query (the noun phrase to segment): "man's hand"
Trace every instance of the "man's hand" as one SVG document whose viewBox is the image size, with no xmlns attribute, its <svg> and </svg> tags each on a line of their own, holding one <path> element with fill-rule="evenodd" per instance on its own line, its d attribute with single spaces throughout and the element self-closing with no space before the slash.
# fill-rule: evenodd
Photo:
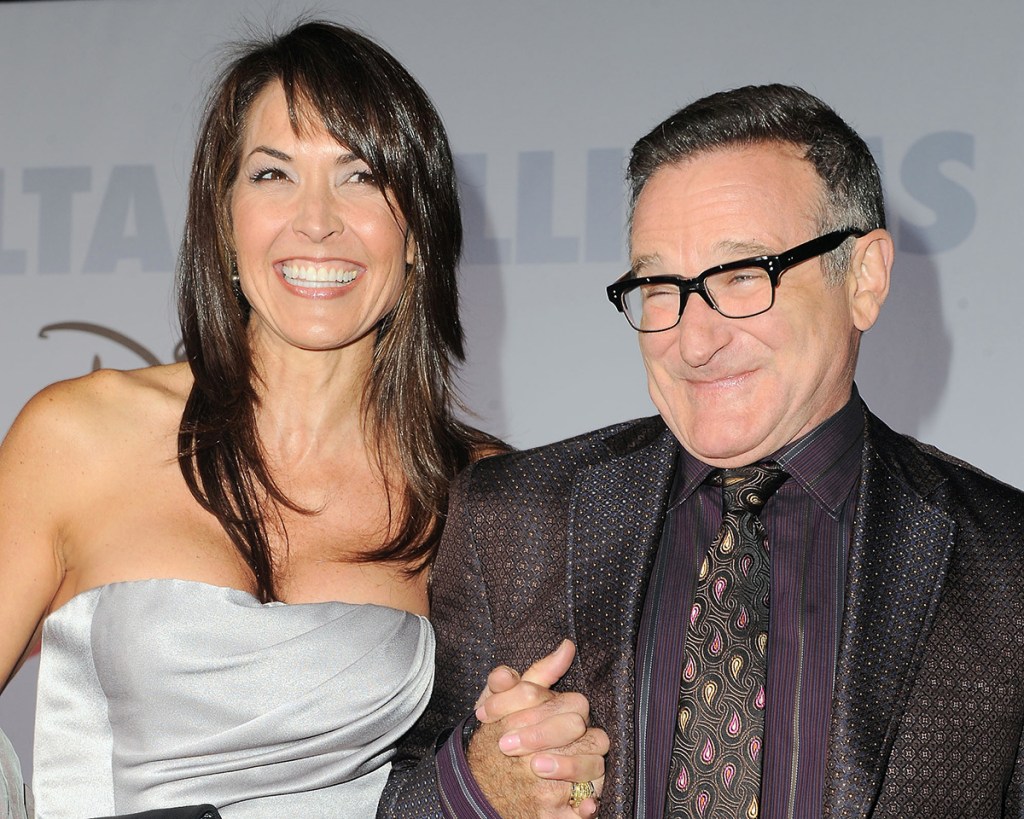
<svg viewBox="0 0 1024 819">
<path fill-rule="evenodd" d="M 567 639 L 553 652 L 535 663 L 521 676 L 508 667 L 498 667 L 489 675 L 486 688 L 478 701 L 477 716 L 481 723 L 470 743 L 468 760 L 473 775 L 493 806 L 507 819 L 594 817 L 598 811 L 595 798 L 584 800 L 575 810 L 569 806 L 570 783 L 593 781 L 599 796 L 604 774 L 604 757 L 608 749 L 608 737 L 602 729 L 589 727 L 589 702 L 579 693 L 555 693 L 549 688 L 566 673 L 575 655 L 575 646 Z"/>
</svg>

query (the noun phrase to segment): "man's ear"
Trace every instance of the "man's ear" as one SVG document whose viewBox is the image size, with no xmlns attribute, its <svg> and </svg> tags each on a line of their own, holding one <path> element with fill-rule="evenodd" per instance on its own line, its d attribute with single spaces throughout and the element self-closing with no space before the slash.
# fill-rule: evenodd
<svg viewBox="0 0 1024 819">
<path fill-rule="evenodd" d="M 883 229 L 876 229 L 858 239 L 852 254 L 848 285 L 851 289 L 851 308 L 854 325 L 863 333 L 874 325 L 889 290 L 890 274 L 894 257 L 894 243 L 890 233 Z"/>
</svg>

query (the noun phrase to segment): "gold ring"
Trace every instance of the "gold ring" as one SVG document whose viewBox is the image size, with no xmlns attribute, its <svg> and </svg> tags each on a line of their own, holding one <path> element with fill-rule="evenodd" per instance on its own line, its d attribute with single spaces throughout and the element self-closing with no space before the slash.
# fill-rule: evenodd
<svg viewBox="0 0 1024 819">
<path fill-rule="evenodd" d="M 595 796 L 596 790 L 593 781 L 588 781 L 584 782 L 572 782 L 568 804 L 573 808 L 577 808 L 588 798 Z"/>
</svg>

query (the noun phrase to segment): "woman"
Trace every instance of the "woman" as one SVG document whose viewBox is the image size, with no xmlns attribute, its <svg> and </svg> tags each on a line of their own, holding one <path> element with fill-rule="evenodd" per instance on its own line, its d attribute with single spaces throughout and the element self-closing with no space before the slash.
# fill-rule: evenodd
<svg viewBox="0 0 1024 819">
<path fill-rule="evenodd" d="M 0 450 L 0 623 L 0 674 L 7 680 L 42 634 L 34 787 L 38 814 L 48 817 L 105 815 L 200 802 L 216 804 L 226 817 L 292 815 L 371 816 L 387 774 L 392 745 L 424 708 L 432 677 L 433 636 L 427 621 L 427 568 L 439 538 L 450 480 L 460 467 L 502 445 L 454 419 L 450 364 L 463 356 L 454 276 L 462 236 L 452 160 L 441 122 L 421 88 L 389 54 L 352 30 L 308 22 L 278 38 L 240 51 L 212 94 L 198 138 L 178 272 L 179 308 L 187 362 L 130 372 L 103 371 L 46 388 L 25 407 Z"/>
</svg>

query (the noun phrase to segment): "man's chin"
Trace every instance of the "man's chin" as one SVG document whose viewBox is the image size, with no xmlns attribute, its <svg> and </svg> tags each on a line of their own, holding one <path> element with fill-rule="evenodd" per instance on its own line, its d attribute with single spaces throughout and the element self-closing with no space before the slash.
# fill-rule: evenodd
<svg viewBox="0 0 1024 819">
<path fill-rule="evenodd" d="M 733 468 L 749 465 L 765 458 L 779 448 L 766 436 L 745 436 L 741 439 L 729 436 L 711 436 L 698 434 L 680 438 L 680 432 L 673 430 L 684 449 L 700 461 L 719 468 Z M 741 428 L 726 422 L 725 428 Z M 700 430 L 699 422 L 695 422 L 694 428 Z M 720 420 L 715 425 L 723 426 Z"/>
</svg>

